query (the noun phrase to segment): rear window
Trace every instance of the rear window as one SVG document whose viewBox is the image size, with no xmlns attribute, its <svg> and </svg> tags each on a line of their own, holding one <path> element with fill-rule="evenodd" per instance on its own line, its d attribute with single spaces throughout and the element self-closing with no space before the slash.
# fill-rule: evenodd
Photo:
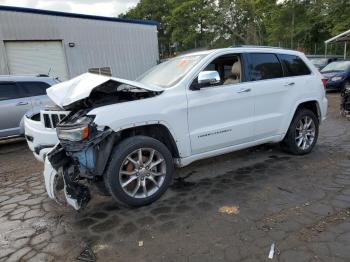
<svg viewBox="0 0 350 262">
<path fill-rule="evenodd" d="M 19 98 L 20 96 L 18 93 L 17 86 L 13 83 L 0 83 L 0 101 L 14 99 Z"/>
<path fill-rule="evenodd" d="M 311 72 L 302 59 L 297 56 L 291 55 L 286 55 L 284 54 L 279 56 L 285 68 L 286 77 L 287 76 L 294 76 L 309 75 Z"/>
<path fill-rule="evenodd" d="M 46 95 L 46 89 L 51 86 L 50 85 L 44 82 L 18 82 L 18 84 L 21 88 L 23 95 L 27 97 L 35 96 Z"/>
<path fill-rule="evenodd" d="M 250 54 L 250 60 L 248 68 L 249 70 L 250 80 L 253 81 L 261 80 L 278 78 L 283 77 L 283 72 L 282 67 L 276 55 L 275 54 L 261 53 L 254 53 Z"/>
</svg>

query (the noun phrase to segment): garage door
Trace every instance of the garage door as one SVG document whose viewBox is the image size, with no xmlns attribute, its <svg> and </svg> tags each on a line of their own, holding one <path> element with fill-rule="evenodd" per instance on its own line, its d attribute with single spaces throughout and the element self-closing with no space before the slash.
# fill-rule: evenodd
<svg viewBox="0 0 350 262">
<path fill-rule="evenodd" d="M 6 41 L 5 44 L 7 58 L 10 74 L 14 74 L 18 75 L 25 74 L 48 74 L 51 76 L 57 77 L 61 80 L 68 80 L 67 68 L 62 43 L 61 41 Z"/>
</svg>

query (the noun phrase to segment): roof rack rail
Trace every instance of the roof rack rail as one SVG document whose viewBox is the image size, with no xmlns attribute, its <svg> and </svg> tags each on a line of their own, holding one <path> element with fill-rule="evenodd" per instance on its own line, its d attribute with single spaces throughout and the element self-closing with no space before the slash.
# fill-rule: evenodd
<svg viewBox="0 0 350 262">
<path fill-rule="evenodd" d="M 242 47 L 253 48 L 264 48 L 279 49 L 287 49 L 282 47 L 268 46 L 252 45 L 233 45 L 229 47 L 232 48 Z"/>
</svg>

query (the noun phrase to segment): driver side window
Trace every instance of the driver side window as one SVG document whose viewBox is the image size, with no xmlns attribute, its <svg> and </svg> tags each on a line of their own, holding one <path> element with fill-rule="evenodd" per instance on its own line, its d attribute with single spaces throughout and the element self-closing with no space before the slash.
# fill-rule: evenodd
<svg viewBox="0 0 350 262">
<path fill-rule="evenodd" d="M 239 55 L 237 54 L 233 54 L 235 55 L 227 55 L 221 56 L 213 60 L 203 71 L 212 71 L 214 70 L 218 72 L 220 76 L 221 81 L 220 84 L 223 85 L 240 83 L 242 80 L 241 60 Z"/>
<path fill-rule="evenodd" d="M 228 55 L 224 55 L 216 58 L 211 62 L 201 71 L 197 77 L 192 83 L 190 89 L 193 90 L 199 90 L 199 89 L 212 86 L 236 84 L 242 82 L 242 75 L 241 56 L 238 54 L 230 54 Z"/>
</svg>

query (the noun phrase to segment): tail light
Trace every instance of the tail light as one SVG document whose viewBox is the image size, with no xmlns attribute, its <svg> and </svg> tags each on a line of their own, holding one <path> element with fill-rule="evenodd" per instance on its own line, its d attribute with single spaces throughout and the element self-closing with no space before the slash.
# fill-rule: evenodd
<svg viewBox="0 0 350 262">
<path fill-rule="evenodd" d="M 322 81 L 324 88 L 326 88 L 327 80 L 328 79 L 322 79 Z"/>
</svg>

